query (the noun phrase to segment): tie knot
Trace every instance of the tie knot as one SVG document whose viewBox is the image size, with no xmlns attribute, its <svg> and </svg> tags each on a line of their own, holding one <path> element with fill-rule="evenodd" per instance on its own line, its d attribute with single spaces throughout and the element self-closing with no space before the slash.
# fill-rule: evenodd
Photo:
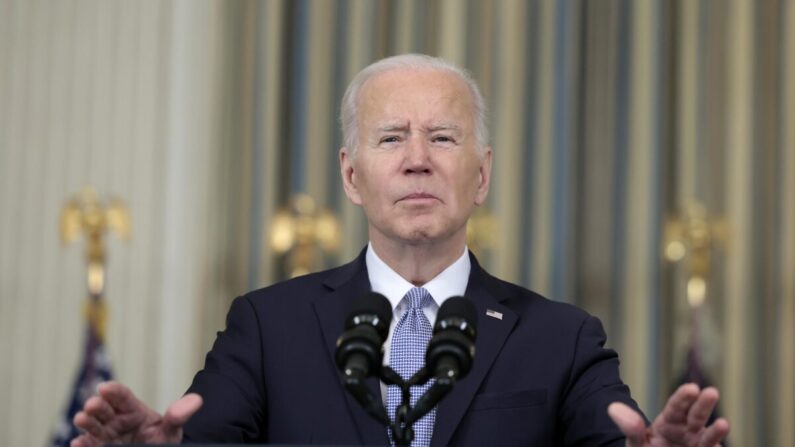
<svg viewBox="0 0 795 447">
<path fill-rule="evenodd" d="M 429 292 L 425 289 L 421 287 L 416 287 L 409 290 L 405 296 L 408 303 L 409 309 L 422 309 L 427 306 L 431 304 L 432 298 Z"/>
</svg>

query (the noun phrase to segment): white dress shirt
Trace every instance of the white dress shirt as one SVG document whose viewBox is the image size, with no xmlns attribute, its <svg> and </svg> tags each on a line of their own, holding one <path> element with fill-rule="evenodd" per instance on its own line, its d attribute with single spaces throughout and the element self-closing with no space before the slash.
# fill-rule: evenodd
<svg viewBox="0 0 795 447">
<path fill-rule="evenodd" d="M 371 244 L 368 244 L 366 255 L 366 264 L 370 283 L 372 291 L 382 294 L 388 299 L 393 309 L 393 318 L 391 322 L 387 338 L 384 344 L 384 351 L 383 364 L 388 365 L 391 341 L 395 326 L 406 311 L 407 305 L 402 300 L 408 291 L 416 286 L 402 277 L 379 258 Z M 467 247 L 465 247 L 462 254 L 458 259 L 427 283 L 421 286 L 429 292 L 435 304 L 434 306 L 427 306 L 423 310 L 430 323 L 434 325 L 439 308 L 444 301 L 453 296 L 463 296 L 466 290 L 471 268 Z M 386 385 L 381 383 L 382 398 L 386 400 Z"/>
</svg>

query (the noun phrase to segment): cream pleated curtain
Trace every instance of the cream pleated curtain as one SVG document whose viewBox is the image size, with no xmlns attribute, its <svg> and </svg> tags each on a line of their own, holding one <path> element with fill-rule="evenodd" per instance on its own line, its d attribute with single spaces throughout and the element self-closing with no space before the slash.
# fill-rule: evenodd
<svg viewBox="0 0 795 447">
<path fill-rule="evenodd" d="M 486 95 L 495 160 L 491 195 L 485 207 L 497 221 L 497 245 L 480 259 L 493 274 L 587 309 L 604 321 L 610 345 L 621 353 L 621 371 L 643 409 L 655 416 L 683 370 L 691 320 L 684 290 L 685 271 L 663 259 L 665 221 L 695 199 L 728 225 L 728 241 L 714 252 L 711 279 L 700 325 L 705 372 L 722 390 L 720 413 L 732 419 L 731 445 L 795 445 L 795 186 L 795 4 L 782 0 L 537 0 L 313 0 L 132 2 L 0 0 L 0 210 L 0 245 L 0 445 L 40 444 L 66 397 L 80 345 L 81 260 L 78 253 L 58 249 L 54 230 L 59 204 L 86 182 L 128 199 L 132 205 L 135 236 L 130 246 L 112 245 L 108 298 L 112 314 L 109 346 L 117 375 L 159 409 L 186 388 L 234 296 L 283 278 L 285 269 L 265 242 L 274 213 L 294 194 L 304 192 L 340 216 L 343 248 L 325 261 L 329 267 L 353 258 L 368 240 L 362 212 L 348 203 L 339 185 L 337 109 L 346 84 L 359 69 L 384 56 L 416 51 L 440 56 L 470 69 Z"/>
</svg>

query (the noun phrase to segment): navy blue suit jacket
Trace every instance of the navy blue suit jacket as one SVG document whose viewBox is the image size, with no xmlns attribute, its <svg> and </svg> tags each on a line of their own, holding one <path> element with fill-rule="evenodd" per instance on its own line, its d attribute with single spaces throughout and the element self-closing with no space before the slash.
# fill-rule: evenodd
<svg viewBox="0 0 795 447">
<path fill-rule="evenodd" d="M 205 404 L 185 427 L 185 441 L 197 441 L 387 445 L 387 429 L 369 416 L 345 390 L 334 360 L 335 342 L 341 332 L 353 298 L 370 290 L 364 251 L 354 262 L 337 268 L 282 282 L 235 299 L 228 313 L 226 331 L 220 332 L 202 370 L 195 377 L 189 391 L 202 395 Z M 607 404 L 617 400 L 636 407 L 625 384 L 619 378 L 617 353 L 603 347 L 605 336 L 600 321 L 574 306 L 551 301 L 525 289 L 490 276 L 471 255 L 472 265 L 466 296 L 474 303 L 478 314 L 476 353 L 472 370 L 439 405 L 431 445 L 501 445 L 568 446 L 623 445 L 623 437 L 607 415 Z M 503 314 L 501 319 L 485 315 L 488 309 Z M 379 392 L 377 379 L 371 379 L 371 390 Z"/>
</svg>

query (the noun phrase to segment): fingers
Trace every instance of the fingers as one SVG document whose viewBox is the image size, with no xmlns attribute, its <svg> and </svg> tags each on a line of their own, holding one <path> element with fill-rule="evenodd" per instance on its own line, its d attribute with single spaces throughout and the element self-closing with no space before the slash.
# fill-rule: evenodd
<svg viewBox="0 0 795 447">
<path fill-rule="evenodd" d="M 103 383 L 98 386 L 99 395 L 110 404 L 116 413 L 120 413 L 137 412 L 142 410 L 142 404 L 139 399 L 135 396 L 129 388 L 118 382 L 111 381 Z"/>
<path fill-rule="evenodd" d="M 193 414 L 202 406 L 203 402 L 202 398 L 197 393 L 190 393 L 175 401 L 167 410 L 165 415 L 166 423 L 176 425 L 184 425 Z"/>
<path fill-rule="evenodd" d="M 705 425 L 713 411 L 719 399 L 719 395 L 718 390 L 712 387 L 705 388 L 699 395 L 697 399 L 690 409 L 687 416 L 687 426 L 689 430 L 695 432 L 701 430 Z"/>
<path fill-rule="evenodd" d="M 700 390 L 698 386 L 692 383 L 681 385 L 668 400 L 660 416 L 665 422 L 673 424 L 685 424 L 688 419 L 688 415 L 691 408 L 698 398 Z"/>
<path fill-rule="evenodd" d="M 711 447 L 719 445 L 719 442 L 723 440 L 728 434 L 730 430 L 730 426 L 727 420 L 723 418 L 719 418 L 709 427 L 705 430 L 699 445 L 701 447 Z"/>
<path fill-rule="evenodd" d="M 608 413 L 611 418 L 627 438 L 627 446 L 642 446 L 646 438 L 647 430 L 645 423 L 641 415 L 625 404 L 618 402 L 614 402 L 608 406 Z"/>
<path fill-rule="evenodd" d="M 110 438 L 102 423 L 101 423 L 94 417 L 88 414 L 84 411 L 80 411 L 74 416 L 73 421 L 77 427 L 98 440 L 110 441 Z"/>
<path fill-rule="evenodd" d="M 705 429 L 705 427 L 717 404 L 720 397 L 718 390 L 713 387 L 707 387 L 699 393 L 697 398 L 688 411 L 686 429 L 691 435 L 700 438 L 699 445 L 711 447 L 717 445 L 720 441 L 726 437 L 729 431 L 729 423 L 724 419 L 720 419 Z"/>
<path fill-rule="evenodd" d="M 73 423 L 85 433 L 73 440 L 70 444 L 71 447 L 90 447 L 101 446 L 103 441 L 110 441 L 111 438 L 105 426 L 110 421 L 114 418 L 115 414 L 114 410 L 106 400 L 99 396 L 91 396 L 85 403 L 82 411 L 80 411 L 73 417 Z M 104 385 L 101 383 L 98 389 Z"/>
<path fill-rule="evenodd" d="M 653 428 L 653 432 L 661 435 L 665 439 L 673 442 L 680 443 L 684 442 L 688 435 L 687 425 L 667 422 L 660 422 L 660 417 L 654 421 Z"/>
<path fill-rule="evenodd" d="M 718 419 L 712 426 L 704 428 L 719 399 L 719 391 L 711 386 L 701 391 L 696 384 L 687 384 L 679 387 L 669 399 L 663 411 L 655 421 L 652 427 L 652 435 L 656 437 L 658 435 L 670 442 L 680 443 L 687 442 L 689 446 L 691 442 L 696 442 L 699 446 L 712 447 L 718 444 L 729 433 L 729 423 L 724 419 Z"/>
<path fill-rule="evenodd" d="M 108 402 L 99 396 L 93 396 L 85 402 L 83 411 L 97 419 L 100 423 L 104 424 L 111 420 L 115 416 L 115 412 Z"/>
<path fill-rule="evenodd" d="M 203 402 L 202 398 L 198 394 L 190 393 L 175 401 L 167 410 L 164 416 L 164 424 L 163 428 L 165 435 L 169 438 L 181 438 L 181 428 L 195 413 L 202 406 Z"/>
<path fill-rule="evenodd" d="M 661 413 L 654 421 L 652 425 L 652 432 L 660 435 L 665 439 L 670 441 L 681 442 L 687 437 L 688 423 L 688 415 L 693 405 L 698 399 L 700 392 L 699 386 L 690 383 L 681 386 L 671 395 Z"/>
<path fill-rule="evenodd" d="M 97 438 L 97 442 L 101 441 L 112 441 L 114 434 L 110 432 L 107 426 L 116 417 L 116 413 L 111 405 L 102 396 L 91 396 L 85 403 L 82 411 L 78 412 L 73 419 L 75 425 L 95 438 Z"/>
<path fill-rule="evenodd" d="M 127 387 L 117 382 L 105 382 L 96 387 L 99 395 L 90 397 L 86 402 L 82 411 L 78 412 L 73 419 L 74 424 L 89 435 L 84 441 L 80 441 L 77 445 L 91 447 L 96 444 L 89 443 L 95 441 L 100 444 L 111 442 L 121 442 L 122 437 L 136 432 L 142 428 L 147 420 L 157 420 L 159 416 L 142 403 Z"/>
<path fill-rule="evenodd" d="M 86 434 L 83 434 L 73 439 L 70 443 L 70 447 L 102 447 L 102 443 L 98 440 Z"/>
</svg>

